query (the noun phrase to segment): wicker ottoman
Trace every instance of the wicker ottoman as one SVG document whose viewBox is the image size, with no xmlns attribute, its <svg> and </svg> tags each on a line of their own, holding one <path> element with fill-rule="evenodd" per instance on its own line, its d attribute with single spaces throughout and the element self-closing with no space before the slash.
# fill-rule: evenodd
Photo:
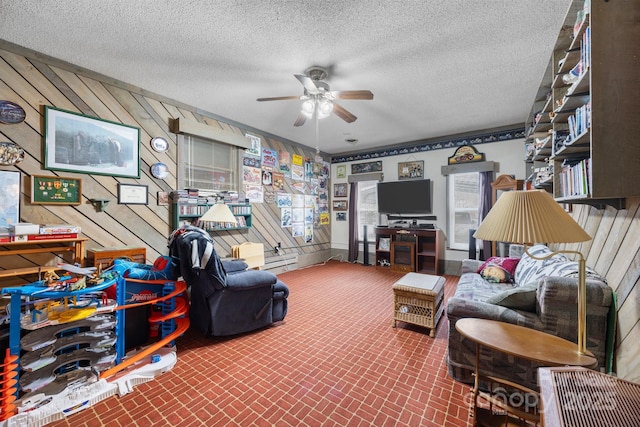
<svg viewBox="0 0 640 427">
<path fill-rule="evenodd" d="M 394 304 L 393 327 L 396 327 L 397 321 L 400 321 L 429 328 L 431 337 L 435 337 L 435 329 L 444 309 L 443 299 L 445 279 L 443 277 L 417 273 L 408 273 L 395 283 L 392 287 L 394 294 Z"/>
</svg>

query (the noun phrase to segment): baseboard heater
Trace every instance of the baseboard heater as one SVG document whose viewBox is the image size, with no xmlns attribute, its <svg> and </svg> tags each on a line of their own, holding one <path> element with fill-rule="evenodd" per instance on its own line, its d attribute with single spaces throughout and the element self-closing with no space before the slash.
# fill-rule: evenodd
<svg viewBox="0 0 640 427">
<path fill-rule="evenodd" d="M 263 268 L 263 269 L 267 270 L 286 266 L 298 263 L 298 254 L 289 256 L 285 255 L 268 259 L 266 263 Z"/>
</svg>

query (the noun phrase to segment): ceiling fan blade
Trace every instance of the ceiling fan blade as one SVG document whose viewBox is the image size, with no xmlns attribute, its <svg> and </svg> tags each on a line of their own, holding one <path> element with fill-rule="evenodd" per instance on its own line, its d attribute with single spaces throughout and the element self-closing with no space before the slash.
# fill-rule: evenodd
<svg viewBox="0 0 640 427">
<path fill-rule="evenodd" d="M 299 80 L 309 94 L 314 95 L 320 93 L 320 92 L 313 80 L 308 76 L 304 75 L 295 74 L 294 76 Z"/>
<path fill-rule="evenodd" d="M 373 93 L 368 90 L 352 90 L 350 91 L 333 91 L 331 92 L 335 99 L 356 100 L 369 100 L 373 99 Z"/>
<path fill-rule="evenodd" d="M 333 108 L 332 112 L 339 117 L 348 123 L 351 123 L 357 120 L 357 117 L 339 105 L 337 103 L 333 102 Z"/>
<path fill-rule="evenodd" d="M 306 115 L 301 112 L 300 112 L 297 117 L 295 123 L 294 121 L 294 126 L 297 127 L 301 126 L 305 124 L 307 118 Z"/>
<path fill-rule="evenodd" d="M 262 98 L 258 98 L 257 101 L 268 101 L 285 100 L 289 100 L 300 99 L 300 96 L 283 96 L 279 97 L 272 97 Z"/>
</svg>

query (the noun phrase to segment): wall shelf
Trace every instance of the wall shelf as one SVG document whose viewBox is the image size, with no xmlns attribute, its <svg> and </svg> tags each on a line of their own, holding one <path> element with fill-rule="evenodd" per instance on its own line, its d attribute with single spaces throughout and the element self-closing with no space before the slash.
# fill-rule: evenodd
<svg viewBox="0 0 640 427">
<path fill-rule="evenodd" d="M 238 225 L 236 226 L 222 224 L 222 225 L 204 222 L 200 223 L 199 218 L 214 204 L 210 203 L 189 203 L 177 202 L 172 204 L 172 224 L 174 229 L 180 228 L 184 224 L 195 225 L 209 231 L 227 231 L 249 229 L 252 225 L 252 206 L 249 204 L 227 204 L 238 221 Z"/>
</svg>

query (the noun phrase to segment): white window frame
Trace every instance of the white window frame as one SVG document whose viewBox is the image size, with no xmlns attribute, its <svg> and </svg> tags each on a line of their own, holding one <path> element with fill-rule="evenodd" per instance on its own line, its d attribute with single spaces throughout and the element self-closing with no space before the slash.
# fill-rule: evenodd
<svg viewBox="0 0 640 427">
<path fill-rule="evenodd" d="M 378 212 L 377 199 L 377 184 L 380 180 L 365 181 L 359 181 L 358 186 L 357 203 L 356 210 L 358 217 L 358 240 L 363 243 L 364 239 L 364 225 L 367 225 L 367 240 L 370 242 L 375 241 L 375 227 L 380 224 L 380 216 Z M 368 203 L 363 200 L 365 196 L 364 192 L 371 192 L 365 195 L 369 199 L 372 197 L 373 201 L 368 199 Z M 367 218 L 374 219 L 374 222 L 363 222 Z"/>
<path fill-rule="evenodd" d="M 460 178 L 464 175 L 477 175 L 477 182 L 479 187 L 480 179 L 480 172 L 463 172 L 447 175 L 447 204 L 448 208 L 447 217 L 447 233 L 449 237 L 447 240 L 449 244 L 449 249 L 458 250 L 468 250 L 469 246 L 469 236 L 467 231 L 463 241 L 457 241 L 456 226 L 460 219 L 464 217 L 469 217 L 467 230 L 477 227 L 477 218 L 480 200 L 479 188 L 478 186 L 477 202 L 475 206 L 468 206 L 457 207 L 456 198 L 456 187 L 455 182 L 456 178 Z"/>
<path fill-rule="evenodd" d="M 178 188 L 198 188 L 203 194 L 223 191 L 231 191 L 240 192 L 241 186 L 240 180 L 241 162 L 240 148 L 226 143 L 188 134 L 178 134 L 178 153 L 177 157 L 178 177 Z M 199 178 L 198 173 L 212 176 L 211 180 Z M 225 176 L 224 181 L 216 180 L 216 176 Z M 210 157 L 206 150 L 209 144 L 211 148 Z M 212 185 L 206 185 L 209 181 Z M 217 155 L 221 159 L 216 159 Z"/>
</svg>

